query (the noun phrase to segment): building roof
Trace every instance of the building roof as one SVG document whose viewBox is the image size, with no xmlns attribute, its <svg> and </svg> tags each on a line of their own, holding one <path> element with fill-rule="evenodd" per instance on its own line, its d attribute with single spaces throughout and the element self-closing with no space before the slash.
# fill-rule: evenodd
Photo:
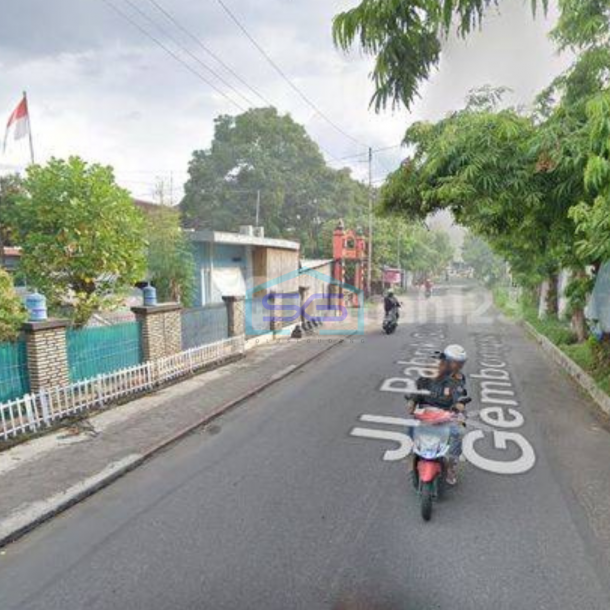
<svg viewBox="0 0 610 610">
<path fill-rule="evenodd" d="M 152 212 L 159 209 L 159 205 L 155 203 L 140 199 L 132 198 L 134 205 L 145 213 Z"/>
<path fill-rule="evenodd" d="M 298 251 L 300 247 L 299 242 L 292 241 L 288 240 L 254 236 L 240 233 L 209 230 L 202 230 L 200 231 L 191 231 L 187 233 L 191 241 L 198 242 L 207 242 L 223 244 L 246 245 L 274 248 Z"/>
</svg>

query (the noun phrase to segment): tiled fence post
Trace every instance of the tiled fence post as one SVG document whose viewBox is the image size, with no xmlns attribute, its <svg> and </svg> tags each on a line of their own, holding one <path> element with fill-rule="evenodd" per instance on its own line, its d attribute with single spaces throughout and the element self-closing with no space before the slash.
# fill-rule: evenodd
<svg viewBox="0 0 610 610">
<path fill-rule="evenodd" d="M 228 330 L 228 336 L 233 337 L 240 336 L 245 334 L 245 298 L 242 296 L 222 296 L 227 308 Z"/>
<path fill-rule="evenodd" d="M 304 305 L 307 298 L 307 294 L 310 288 L 305 286 L 299 286 L 299 293 L 300 315 L 300 322 L 303 323 L 305 322 L 305 318 L 304 313 L 305 315 Z"/>
<path fill-rule="evenodd" d="M 276 311 L 274 308 L 270 313 L 269 331 L 273 332 L 281 330 L 282 324 L 281 316 L 277 315 Z M 275 292 L 270 292 L 268 296 L 268 302 L 271 306 L 275 306 L 278 300 Z"/>
<path fill-rule="evenodd" d="M 67 320 L 51 319 L 38 322 L 27 322 L 23 326 L 26 338 L 28 369 L 31 391 L 37 392 L 44 388 L 67 385 L 69 381 L 69 369 L 67 351 L 66 334 Z"/>
<path fill-rule="evenodd" d="M 154 306 L 139 306 L 131 308 L 137 319 L 141 324 L 142 342 L 144 361 L 154 360 L 177 353 L 182 350 L 182 318 L 181 314 L 182 306 L 178 303 L 164 303 Z"/>
</svg>

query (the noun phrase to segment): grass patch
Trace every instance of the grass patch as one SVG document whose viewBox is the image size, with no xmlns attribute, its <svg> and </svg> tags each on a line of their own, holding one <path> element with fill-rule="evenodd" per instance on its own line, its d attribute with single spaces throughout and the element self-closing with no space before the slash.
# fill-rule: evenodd
<svg viewBox="0 0 610 610">
<path fill-rule="evenodd" d="M 568 321 L 549 317 L 539 320 L 537 310 L 534 306 L 516 302 L 510 298 L 508 291 L 504 288 L 494 288 L 493 295 L 495 304 L 506 315 L 510 317 L 525 320 L 535 328 L 538 332 L 546 337 L 593 378 L 601 390 L 610 396 L 610 359 L 599 357 L 599 344 L 592 338 L 585 342 L 578 344 L 576 335 L 572 330 Z"/>
<path fill-rule="evenodd" d="M 591 375 L 598 385 L 606 394 L 610 395 L 610 363 L 600 363 L 599 358 L 596 354 L 596 345 L 593 339 L 589 339 L 587 342 L 571 345 L 564 345 L 559 348 L 584 370 Z"/>
<path fill-rule="evenodd" d="M 508 290 L 503 287 L 495 287 L 492 291 L 495 305 L 506 315 L 511 318 L 519 318 L 521 313 L 521 308 L 520 304 L 511 298 Z"/>
<path fill-rule="evenodd" d="M 533 307 L 522 307 L 522 318 L 528 322 L 539 332 L 545 336 L 556 345 L 560 347 L 577 343 L 577 339 L 568 322 L 564 320 L 560 320 L 556 318 L 548 317 L 541 319 L 538 318 L 538 313 Z"/>
</svg>

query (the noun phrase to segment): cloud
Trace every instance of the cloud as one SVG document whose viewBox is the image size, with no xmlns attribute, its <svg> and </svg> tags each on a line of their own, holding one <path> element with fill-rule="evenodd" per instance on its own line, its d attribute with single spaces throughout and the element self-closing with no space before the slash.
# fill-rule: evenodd
<svg viewBox="0 0 610 610">
<path fill-rule="evenodd" d="M 111 10 L 102 0 L 4 0 L 0 28 L 0 124 L 18 101 L 21 90 L 28 89 L 38 159 L 75 154 L 114 165 L 120 180 L 140 196 L 150 196 L 157 176 L 172 177 L 178 186 L 183 181 L 191 151 L 209 146 L 213 133 L 213 120 L 218 114 L 239 112 L 237 108 L 169 56 L 164 50 Z M 400 111 L 377 115 L 367 107 L 373 90 L 368 78 L 372 60 L 356 52 L 346 55 L 335 50 L 331 38 L 331 18 L 340 10 L 354 5 L 356 0 L 307 0 L 225 0 L 285 72 L 327 116 L 359 140 L 377 148 L 399 143 L 409 122 L 438 118 L 461 104 L 468 89 L 488 83 L 507 85 L 514 90 L 510 102 L 526 103 L 566 65 L 566 59 L 557 58 L 546 34 L 552 20 L 533 20 L 523 0 L 502 0 L 503 14 L 489 18 L 482 31 L 463 41 L 452 38 L 445 45 L 442 62 L 411 113 Z M 365 153 L 365 149 L 337 132 L 278 76 L 214 1 L 157 0 L 264 97 L 303 124 L 318 143 L 335 157 Z M 169 33 L 259 106 L 264 103 L 174 26 L 147 0 L 130 0 L 159 25 L 156 29 L 123 0 L 107 0 L 119 7 L 239 104 L 244 101 L 172 43 Z M 400 148 L 378 154 L 374 169 L 376 178 L 382 177 L 402 160 Z M 27 163 L 27 147 L 18 144 L 1 163 L 5 164 Z M 357 159 L 348 162 L 357 176 L 366 177 L 366 164 Z"/>
</svg>

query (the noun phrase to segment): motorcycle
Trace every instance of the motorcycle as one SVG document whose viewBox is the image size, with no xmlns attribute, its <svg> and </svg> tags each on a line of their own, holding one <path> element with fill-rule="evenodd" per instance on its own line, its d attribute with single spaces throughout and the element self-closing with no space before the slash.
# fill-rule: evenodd
<svg viewBox="0 0 610 610">
<path fill-rule="evenodd" d="M 415 410 L 414 416 L 417 424 L 413 429 L 413 484 L 420 497 L 421 513 L 422 517 L 426 522 L 432 518 L 433 502 L 441 497 L 446 485 L 447 464 L 446 460 L 450 447 L 451 425 L 455 423 L 464 423 L 464 415 L 430 406 L 425 406 Z M 473 399 L 465 397 L 460 401 L 464 404 L 468 404 Z"/>
<path fill-rule="evenodd" d="M 398 323 L 398 318 L 397 307 L 390 312 L 386 313 L 382 325 L 382 329 L 385 334 L 389 335 L 394 333 L 397 327 Z"/>
</svg>

